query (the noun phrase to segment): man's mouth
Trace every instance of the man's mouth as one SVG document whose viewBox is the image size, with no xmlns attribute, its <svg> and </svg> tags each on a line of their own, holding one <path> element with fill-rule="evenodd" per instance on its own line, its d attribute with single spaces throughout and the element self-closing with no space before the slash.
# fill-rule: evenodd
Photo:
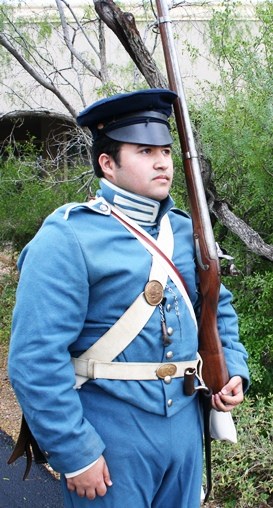
<svg viewBox="0 0 273 508">
<path fill-rule="evenodd" d="M 166 175 L 158 175 L 152 180 L 160 180 L 169 181 L 169 177 Z"/>
</svg>

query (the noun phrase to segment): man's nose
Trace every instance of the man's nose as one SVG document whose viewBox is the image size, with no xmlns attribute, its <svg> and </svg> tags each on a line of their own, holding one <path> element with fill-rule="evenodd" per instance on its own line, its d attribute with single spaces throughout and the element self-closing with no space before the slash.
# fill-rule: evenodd
<svg viewBox="0 0 273 508">
<path fill-rule="evenodd" d="M 154 167 L 157 169 L 167 169 L 168 165 L 168 161 L 165 155 L 164 155 L 161 151 L 156 153 L 154 163 Z"/>
</svg>

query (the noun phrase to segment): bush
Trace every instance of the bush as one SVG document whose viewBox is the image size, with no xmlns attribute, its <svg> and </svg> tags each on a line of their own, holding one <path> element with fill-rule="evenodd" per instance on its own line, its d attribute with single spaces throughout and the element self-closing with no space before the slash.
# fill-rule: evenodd
<svg viewBox="0 0 273 508">
<path fill-rule="evenodd" d="M 53 212 L 57 207 L 67 202 L 76 201 L 84 201 L 89 197 L 85 179 L 82 167 L 69 168 L 68 175 L 64 174 L 64 169 L 58 170 L 52 162 L 41 159 L 37 150 L 31 141 L 23 145 L 19 158 L 15 155 L 11 146 L 9 156 L 0 161 L 0 175 L 1 179 L 0 198 L 0 245 L 10 241 L 16 249 L 20 250 L 36 233 L 46 216 Z"/>
<path fill-rule="evenodd" d="M 239 317 L 239 323 L 241 340 L 247 349 L 249 356 L 249 365 L 251 376 L 251 395 L 261 394 L 266 395 L 272 391 L 273 353 L 273 317 L 272 313 L 273 303 L 273 271 L 266 271 L 263 273 L 255 273 L 249 276 L 235 278 L 229 279 L 231 288 L 234 296 L 234 304 Z"/>
<path fill-rule="evenodd" d="M 243 404 L 235 409 L 233 413 L 238 433 L 238 443 L 235 445 L 224 442 L 212 442 L 213 492 L 213 498 L 224 508 L 263 508 L 273 506 L 273 486 L 272 482 L 273 474 L 272 458 L 273 450 L 273 435 L 272 431 L 273 413 L 273 394 L 270 394 L 267 399 L 262 397 L 252 398 L 246 398 Z"/>
<path fill-rule="evenodd" d="M 7 345 L 9 340 L 11 324 L 12 312 L 15 302 L 15 296 L 18 278 L 17 269 L 16 271 L 13 259 L 10 256 L 10 252 L 6 255 L 1 255 L 0 260 L 0 265 L 1 269 L 0 276 L 0 343 Z"/>
</svg>

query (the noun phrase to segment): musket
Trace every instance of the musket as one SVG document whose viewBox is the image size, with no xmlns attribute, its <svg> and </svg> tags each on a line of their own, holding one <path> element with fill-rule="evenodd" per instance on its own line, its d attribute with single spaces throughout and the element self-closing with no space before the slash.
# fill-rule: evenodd
<svg viewBox="0 0 273 508">
<path fill-rule="evenodd" d="M 176 122 L 183 158 L 183 163 L 187 188 L 190 204 L 192 218 L 197 261 L 200 283 L 201 309 L 199 323 L 199 352 L 203 360 L 203 380 L 213 393 L 219 392 L 229 379 L 222 346 L 217 327 L 217 310 L 220 286 L 220 267 L 202 179 L 200 166 L 184 92 L 173 35 L 171 21 L 166 0 L 156 0 L 158 16 L 158 22 L 164 54 L 170 89 L 176 92 L 178 96 L 174 103 L 174 110 Z"/>
</svg>

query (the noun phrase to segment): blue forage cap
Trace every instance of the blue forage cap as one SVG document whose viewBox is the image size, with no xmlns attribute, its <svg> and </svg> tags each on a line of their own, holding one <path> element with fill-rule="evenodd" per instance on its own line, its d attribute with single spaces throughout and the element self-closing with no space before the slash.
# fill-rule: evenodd
<svg viewBox="0 0 273 508">
<path fill-rule="evenodd" d="M 88 127 L 92 134 L 94 141 L 103 134 L 114 140 L 127 143 L 163 146 L 171 144 L 173 141 L 170 131 L 170 126 L 168 120 L 172 112 L 172 105 L 177 96 L 175 92 L 167 89 L 155 88 L 153 89 L 141 90 L 129 93 L 119 94 L 100 100 L 96 102 L 79 113 L 77 120 L 78 125 L 82 127 Z"/>
</svg>

